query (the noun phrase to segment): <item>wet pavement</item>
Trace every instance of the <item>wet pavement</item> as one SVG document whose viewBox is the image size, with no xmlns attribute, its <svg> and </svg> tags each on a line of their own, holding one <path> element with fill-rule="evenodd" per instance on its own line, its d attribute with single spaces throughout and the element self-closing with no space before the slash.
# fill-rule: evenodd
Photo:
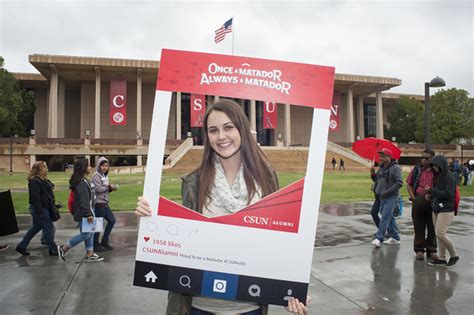
<svg viewBox="0 0 474 315">
<path fill-rule="evenodd" d="M 455 244 L 461 259 L 454 267 L 430 267 L 423 261 L 415 261 L 412 249 L 412 229 L 410 203 L 404 204 L 404 214 L 398 221 L 402 241 L 401 245 L 385 245 L 375 250 L 370 243 L 375 229 L 370 214 L 371 202 L 321 206 L 311 274 L 310 293 L 313 299 L 309 307 L 311 314 L 472 314 L 474 291 L 474 198 L 463 198 L 459 215 L 452 222 L 448 234 Z M 82 246 L 74 249 L 67 255 L 68 263 L 60 263 L 57 258 L 48 256 L 47 249 L 39 243 L 39 234 L 34 238 L 28 249 L 31 253 L 31 257 L 23 257 L 15 252 L 14 248 L 31 222 L 30 216 L 19 216 L 20 233 L 0 239 L 0 243 L 10 243 L 10 248 L 0 253 L 0 314 L 163 314 L 166 303 L 166 292 L 132 286 L 137 227 L 136 217 L 131 213 L 121 212 L 116 214 L 117 222 L 111 237 L 115 249 L 103 254 L 105 262 L 87 263 L 82 261 Z M 61 243 L 77 233 L 70 214 L 64 214 L 57 226 L 56 239 Z M 281 307 L 271 306 L 270 314 L 289 314 Z"/>
</svg>

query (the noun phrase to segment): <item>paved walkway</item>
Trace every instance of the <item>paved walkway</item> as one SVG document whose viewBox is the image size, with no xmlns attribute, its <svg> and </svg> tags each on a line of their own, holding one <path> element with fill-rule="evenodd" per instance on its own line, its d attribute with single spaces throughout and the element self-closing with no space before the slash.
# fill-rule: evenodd
<svg viewBox="0 0 474 315">
<path fill-rule="evenodd" d="M 311 276 L 310 291 L 313 301 L 310 305 L 310 314 L 471 314 L 474 306 L 474 198 L 465 198 L 462 202 L 459 216 L 455 218 L 449 232 L 462 258 L 457 264 L 449 269 L 429 267 L 422 261 L 415 261 L 412 249 L 412 229 L 409 204 L 405 204 L 404 216 L 399 219 L 402 241 L 402 245 L 386 245 L 376 250 L 370 245 L 371 237 L 375 230 L 369 214 L 370 202 L 321 206 Z M 10 243 L 10 249 L 0 253 L 0 314 L 164 314 L 167 294 L 163 291 L 146 289 L 132 286 L 137 229 L 135 216 L 131 213 L 116 213 L 117 223 L 112 235 L 114 251 L 104 253 L 105 261 L 100 263 L 85 263 L 82 259 L 82 252 L 77 248 L 70 253 L 66 264 L 60 263 L 56 257 L 49 257 L 46 248 L 40 245 L 38 235 L 28 248 L 32 255 L 26 258 L 19 255 L 13 249 L 25 232 L 31 221 L 29 216 L 19 216 L 20 233 L 7 237 L 2 237 L 0 241 Z M 67 213 L 57 225 L 56 239 L 61 243 L 76 233 L 72 219 Z M 270 314 L 287 314 L 283 308 L 271 306 Z"/>
</svg>

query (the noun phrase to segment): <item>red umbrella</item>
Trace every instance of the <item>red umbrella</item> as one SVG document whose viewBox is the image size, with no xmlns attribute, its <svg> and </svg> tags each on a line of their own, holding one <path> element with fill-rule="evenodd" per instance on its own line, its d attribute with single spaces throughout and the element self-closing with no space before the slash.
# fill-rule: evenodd
<svg viewBox="0 0 474 315">
<path fill-rule="evenodd" d="M 370 137 L 354 142 L 352 148 L 353 151 L 362 157 L 370 160 L 374 160 L 379 163 L 379 157 L 377 152 L 383 149 L 388 149 L 392 154 L 392 159 L 399 159 L 401 155 L 401 151 L 395 144 L 388 140 Z"/>
</svg>

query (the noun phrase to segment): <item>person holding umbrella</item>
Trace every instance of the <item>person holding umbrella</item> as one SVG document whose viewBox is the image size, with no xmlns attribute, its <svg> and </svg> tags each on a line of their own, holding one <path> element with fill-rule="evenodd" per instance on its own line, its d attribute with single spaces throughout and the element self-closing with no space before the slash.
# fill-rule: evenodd
<svg viewBox="0 0 474 315">
<path fill-rule="evenodd" d="M 390 239 L 385 242 L 388 244 L 395 245 L 400 244 L 400 238 L 394 214 L 394 210 L 399 200 L 399 190 L 403 185 L 403 181 L 400 169 L 392 151 L 387 148 L 383 148 L 378 151 L 380 162 L 380 167 L 376 173 L 373 167 L 371 169 L 372 176 L 371 176 L 375 183 L 375 187 L 374 191 L 380 202 L 380 211 L 381 217 L 377 232 L 372 242 L 372 244 L 378 249 L 384 242 L 384 238 L 388 230 Z"/>
</svg>

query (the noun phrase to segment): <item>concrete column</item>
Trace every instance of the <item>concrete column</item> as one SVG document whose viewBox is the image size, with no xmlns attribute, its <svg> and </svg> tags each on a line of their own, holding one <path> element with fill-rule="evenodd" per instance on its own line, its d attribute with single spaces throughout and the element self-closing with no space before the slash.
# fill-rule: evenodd
<svg viewBox="0 0 474 315">
<path fill-rule="evenodd" d="M 143 137 L 142 130 L 142 69 L 137 69 L 137 112 L 136 131 L 137 141 L 141 141 L 142 137 Z M 138 156 L 137 159 L 138 161 Z M 141 162 L 141 157 L 140 160 Z"/>
<path fill-rule="evenodd" d="M 250 121 L 250 125 L 251 129 L 255 131 L 257 130 L 256 121 L 256 101 L 254 100 L 250 100 L 250 115 L 249 119 Z"/>
<path fill-rule="evenodd" d="M 347 128 L 347 141 L 350 142 L 354 142 L 355 138 L 354 136 L 354 132 L 355 128 L 354 127 L 355 119 L 354 115 L 353 96 L 353 92 L 352 88 L 349 88 L 347 92 L 347 100 L 346 104 L 347 110 L 347 122 L 346 120 Z"/>
<path fill-rule="evenodd" d="M 33 152 L 36 145 L 35 135 L 33 134 L 31 134 L 29 140 L 29 148 L 31 147 L 33 150 Z M 29 165 L 30 169 L 36 161 L 36 155 L 32 154 L 33 155 L 29 155 L 29 159 L 30 163 Z"/>
<path fill-rule="evenodd" d="M 142 166 L 142 155 L 137 155 L 137 166 Z"/>
<path fill-rule="evenodd" d="M 219 100 L 219 96 L 214 96 L 214 102 L 218 102 Z"/>
<path fill-rule="evenodd" d="M 58 75 L 57 68 L 52 63 L 50 66 L 51 70 L 50 89 L 49 97 L 48 116 L 48 138 L 57 138 L 58 134 Z"/>
<path fill-rule="evenodd" d="M 284 140 L 285 146 L 290 146 L 291 144 L 291 117 L 290 104 L 285 104 L 284 119 L 285 132 L 285 136 Z"/>
<path fill-rule="evenodd" d="M 381 91 L 377 91 L 379 92 L 376 92 L 376 137 L 379 138 L 384 138 L 383 121 L 383 112 L 382 95 Z"/>
<path fill-rule="evenodd" d="M 179 140 L 181 139 L 181 92 L 177 92 L 176 103 L 176 139 Z"/>
<path fill-rule="evenodd" d="M 59 122 L 57 124 L 58 128 L 57 133 L 57 137 L 62 138 L 66 137 L 65 136 L 65 130 L 66 126 L 65 119 L 65 114 L 66 110 L 65 103 L 65 96 L 66 86 L 65 81 L 59 78 L 58 81 L 58 109 L 57 113 L 58 117 L 57 121 Z"/>
<path fill-rule="evenodd" d="M 100 69 L 99 67 L 95 67 L 95 117 L 94 134 L 95 138 L 99 139 L 100 137 L 101 132 L 100 127 L 101 127 L 100 120 L 101 117 L 100 112 L 100 108 L 101 86 L 101 76 Z"/>
<path fill-rule="evenodd" d="M 357 100 L 357 124 L 358 130 L 357 134 L 361 140 L 362 139 L 363 139 L 365 135 L 364 118 L 364 108 L 363 97 L 359 97 Z"/>
</svg>

